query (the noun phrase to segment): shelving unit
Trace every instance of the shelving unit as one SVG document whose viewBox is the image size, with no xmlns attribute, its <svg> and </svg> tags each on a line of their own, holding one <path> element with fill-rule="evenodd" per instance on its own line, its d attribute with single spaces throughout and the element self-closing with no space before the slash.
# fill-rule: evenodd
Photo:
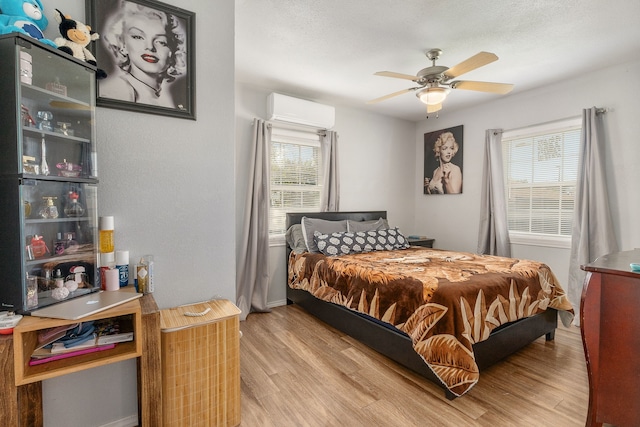
<svg viewBox="0 0 640 427">
<path fill-rule="evenodd" d="M 35 377 L 49 378 L 63 375 L 92 367 L 109 364 L 133 357 L 133 347 L 139 352 L 138 363 L 138 399 L 139 417 L 138 426 L 162 426 L 162 405 L 157 404 L 162 401 L 162 393 L 160 335 L 160 311 L 151 293 L 131 302 L 105 311 L 93 317 L 106 318 L 132 314 L 141 319 L 141 323 L 135 322 L 135 344 L 130 343 L 119 350 L 104 351 L 102 355 L 95 353 L 92 360 L 69 358 L 68 362 L 51 364 L 48 373 L 27 371 L 29 381 L 22 385 L 17 385 L 14 372 L 17 365 L 23 366 L 25 362 L 25 354 L 30 350 L 20 350 L 29 336 L 40 328 L 67 322 L 50 319 L 42 319 L 36 324 L 28 323 L 39 319 L 26 318 L 17 326 L 18 332 L 25 332 L 6 336 L 0 336 L 0 364 L 5 380 L 0 382 L 0 426 L 43 427 L 42 382 Z M 138 309 L 132 305 L 137 305 L 142 315 L 136 315 Z M 22 340 L 18 342 L 20 335 L 24 335 Z M 13 353 L 21 352 L 16 358 Z M 71 366 L 77 362 L 79 366 Z"/>
<path fill-rule="evenodd" d="M 17 386 L 47 379 L 70 373 L 141 356 L 142 352 L 142 345 L 140 337 L 142 329 L 141 318 L 141 309 L 138 300 L 130 302 L 79 320 L 65 320 L 45 318 L 25 317 L 14 330 L 14 337 L 15 385 Z M 31 355 L 38 345 L 38 333 L 45 329 L 87 321 L 119 317 L 126 315 L 133 315 L 134 340 L 130 342 L 119 343 L 112 349 L 58 360 L 35 366 L 29 366 Z"/>
<path fill-rule="evenodd" d="M 22 34 L 0 34 L 0 75 L 4 76 L 0 84 L 0 145 L 3 154 L 0 158 L 0 191 L 4 208 L 0 212 L 0 234 L 3 240 L 0 250 L 0 269 L 3 273 L 3 283 L 0 287 L 0 305 L 2 309 L 25 313 L 75 297 L 90 293 L 100 288 L 97 257 L 97 194 L 98 188 L 95 116 L 95 67 Z M 85 273 L 77 289 L 66 297 L 54 294 L 56 286 L 53 278 L 58 270 L 65 282 L 79 276 L 68 277 L 81 266 Z"/>
</svg>

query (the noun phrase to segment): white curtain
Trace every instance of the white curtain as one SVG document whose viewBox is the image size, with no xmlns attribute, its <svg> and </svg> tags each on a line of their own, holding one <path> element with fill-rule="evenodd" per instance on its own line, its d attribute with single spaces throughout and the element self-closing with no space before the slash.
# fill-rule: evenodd
<svg viewBox="0 0 640 427">
<path fill-rule="evenodd" d="M 323 191 L 321 197 L 321 211 L 338 211 L 339 207 L 339 190 L 338 155 L 337 148 L 338 134 L 334 131 L 326 131 L 326 133 L 322 138 L 321 142 L 322 146 L 323 166 Z"/>
<path fill-rule="evenodd" d="M 581 138 L 580 157 L 578 172 L 572 232 L 571 252 L 569 270 L 568 297 L 576 312 L 579 310 L 582 291 L 586 274 L 580 267 L 593 261 L 600 256 L 617 251 L 618 246 L 614 233 L 610 211 L 608 193 L 606 181 L 602 116 L 595 107 L 583 110 L 583 118 Z M 574 322 L 579 322 L 579 316 L 575 316 Z"/>
<path fill-rule="evenodd" d="M 269 237 L 268 233 L 269 225 L 269 145 L 271 137 L 271 129 L 264 120 L 254 119 L 252 148 L 253 156 L 248 170 L 251 175 L 245 205 L 245 216 L 243 226 L 242 240 L 239 242 L 240 248 L 237 261 L 237 305 L 242 311 L 240 319 L 244 321 L 250 312 L 268 312 L 267 300 L 269 281 Z"/>
<path fill-rule="evenodd" d="M 502 157 L 502 129 L 487 129 L 485 135 L 485 145 L 481 200 L 480 221 L 477 252 L 481 254 L 488 254 L 509 257 L 511 256 L 510 243 L 508 231 L 507 214 Z"/>
</svg>

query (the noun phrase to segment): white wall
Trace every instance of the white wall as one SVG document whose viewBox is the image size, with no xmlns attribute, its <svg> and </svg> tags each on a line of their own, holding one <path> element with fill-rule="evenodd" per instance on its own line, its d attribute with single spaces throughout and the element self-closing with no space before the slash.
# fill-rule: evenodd
<svg viewBox="0 0 640 427">
<path fill-rule="evenodd" d="M 439 119 L 429 119 L 419 123 L 417 127 L 414 189 L 420 193 L 424 161 L 423 133 L 464 124 L 464 147 L 463 194 L 439 196 L 418 195 L 415 204 L 415 231 L 436 238 L 436 247 L 456 250 L 475 251 L 477 246 L 484 139 L 485 130 L 491 128 L 512 129 L 582 115 L 582 109 L 594 106 L 614 109 L 604 116 L 607 141 L 605 153 L 609 195 L 616 236 L 622 251 L 640 247 L 640 225 L 637 220 L 640 203 L 640 195 L 634 186 L 640 182 L 640 151 L 637 143 L 640 132 L 640 121 L 636 118 L 640 110 L 640 61 L 610 68 L 528 92 L 501 97 L 480 107 L 457 112 L 447 112 L 446 102 Z M 549 264 L 564 285 L 568 280 L 569 251 L 529 246 L 512 245 L 512 256 L 534 259 Z M 464 96 L 464 93 L 453 93 L 449 96 Z"/>
<path fill-rule="evenodd" d="M 196 81 L 197 121 L 99 108 L 96 115 L 99 180 L 99 215 L 114 215 L 116 248 L 129 250 L 133 261 L 147 252 L 155 255 L 157 284 L 154 296 L 160 309 L 209 299 L 217 295 L 235 301 L 235 269 L 234 102 L 234 2 L 230 0 L 208 2 L 193 0 L 162 0 L 196 13 Z M 69 425 L 98 426 L 137 415 L 136 369 L 134 361 L 127 361 L 43 382 L 45 426 Z M 53 15 L 55 7 L 80 20 L 85 20 L 84 2 L 73 0 L 44 0 L 45 13 L 50 22 L 46 34 L 51 40 L 59 35 Z"/>
<path fill-rule="evenodd" d="M 445 105 L 438 118 L 432 117 L 417 124 L 368 113 L 364 110 L 336 106 L 336 129 L 340 136 L 341 210 L 388 210 L 391 221 L 407 234 L 421 234 L 435 238 L 435 247 L 439 248 L 475 252 L 477 245 L 482 167 L 485 129 L 492 128 L 512 129 L 581 115 L 582 109 L 594 106 L 611 108 L 604 118 L 608 142 L 606 154 L 611 206 L 617 238 L 623 251 L 640 246 L 640 225 L 634 221 L 634 214 L 640 206 L 640 195 L 634 191 L 633 184 L 639 182 L 640 151 L 635 148 L 635 136 L 640 134 L 640 122 L 633 117 L 640 109 L 640 102 L 636 95 L 640 86 L 640 63 L 636 62 L 614 67 L 538 90 L 502 97 L 481 106 L 457 112 L 448 112 Z M 429 196 L 422 193 L 424 150 L 423 133 L 464 124 L 464 192 L 460 195 Z M 246 181 L 247 144 L 250 138 L 252 118 L 266 116 L 266 97 L 270 91 L 238 84 L 236 89 L 237 115 L 237 210 L 239 217 L 243 210 Z M 512 256 L 548 263 L 564 285 L 568 282 L 569 250 L 520 245 L 512 245 Z M 285 299 L 284 247 L 275 245 L 270 251 L 270 305 L 280 305 Z M 601 85 L 602 74 L 625 85 Z M 412 146 L 407 145 L 408 133 L 415 131 Z M 455 93 L 450 96 L 464 96 L 464 93 Z M 319 99 L 313 99 L 319 102 L 332 103 Z"/>
<path fill-rule="evenodd" d="M 336 123 L 333 129 L 338 132 L 339 137 L 340 201 L 340 211 L 387 210 L 390 223 L 408 234 L 412 234 L 413 218 L 414 189 L 412 185 L 415 129 L 415 123 L 370 113 L 361 110 L 336 105 Z M 266 99 L 270 90 L 238 84 L 236 88 L 237 182 L 237 209 L 239 219 L 244 211 L 244 199 L 247 187 L 249 144 L 251 137 L 251 124 L 254 117 L 266 118 Z M 270 247 L 270 286 L 268 301 L 271 306 L 285 304 L 286 297 L 285 249 L 283 245 Z M 329 100 L 311 99 L 318 102 L 332 104 Z M 287 95 L 305 98 L 302 94 L 287 93 Z M 240 228 L 235 237 L 240 238 Z"/>
</svg>

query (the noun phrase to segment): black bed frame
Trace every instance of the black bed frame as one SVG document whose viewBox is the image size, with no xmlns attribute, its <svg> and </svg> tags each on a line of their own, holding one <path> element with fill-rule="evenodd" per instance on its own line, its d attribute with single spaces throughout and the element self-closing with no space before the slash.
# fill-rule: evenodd
<svg viewBox="0 0 640 427">
<path fill-rule="evenodd" d="M 320 300 L 304 290 L 293 289 L 286 285 L 288 304 L 297 304 L 322 321 L 343 332 L 398 363 L 412 370 L 444 388 L 447 399 L 453 399 L 457 396 L 445 387 L 423 360 L 413 349 L 410 338 L 401 331 L 383 325 L 380 321 L 338 305 Z M 480 371 L 485 369 L 517 351 L 543 335 L 549 341 L 554 339 L 557 322 L 557 310 L 548 308 L 545 312 L 504 325 L 493 331 L 488 339 L 473 345 L 476 362 Z M 356 221 L 373 220 L 387 217 L 386 211 L 368 211 L 364 212 L 343 212 L 287 213 L 286 220 L 287 229 L 294 224 L 299 224 L 303 216 L 331 220 L 351 219 Z M 291 248 L 287 246 L 287 264 Z"/>
</svg>

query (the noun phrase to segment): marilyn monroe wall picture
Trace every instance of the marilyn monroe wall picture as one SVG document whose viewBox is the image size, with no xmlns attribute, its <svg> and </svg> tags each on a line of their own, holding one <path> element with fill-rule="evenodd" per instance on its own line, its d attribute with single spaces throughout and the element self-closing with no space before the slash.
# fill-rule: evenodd
<svg viewBox="0 0 640 427">
<path fill-rule="evenodd" d="M 101 36 L 91 46 L 94 50 L 98 66 L 106 72 L 107 77 L 97 81 L 97 105 L 128 110 L 195 119 L 194 105 L 195 79 L 194 49 L 195 17 L 193 13 L 153 0 L 87 0 L 88 23 Z"/>
<path fill-rule="evenodd" d="M 463 178 L 462 174 L 463 158 L 463 124 L 455 127 L 440 130 L 424 134 L 424 194 L 458 194 L 462 193 Z"/>
</svg>

